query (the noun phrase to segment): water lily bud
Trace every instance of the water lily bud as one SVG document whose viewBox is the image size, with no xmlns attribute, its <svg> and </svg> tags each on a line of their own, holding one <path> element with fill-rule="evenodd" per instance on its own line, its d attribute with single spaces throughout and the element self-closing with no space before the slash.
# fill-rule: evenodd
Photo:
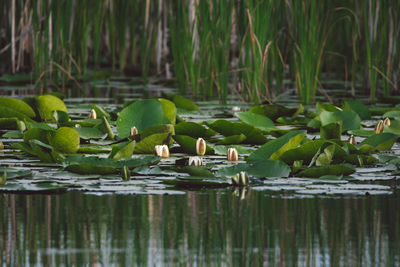
<svg viewBox="0 0 400 267">
<path fill-rule="evenodd" d="M 4 149 L 4 145 L 2 141 L 0 141 L 0 150 L 3 150 Z"/>
<path fill-rule="evenodd" d="M 126 166 L 124 166 L 122 172 L 122 179 L 125 181 L 129 181 L 130 179 L 130 172 L 128 167 Z"/>
<path fill-rule="evenodd" d="M 243 171 L 241 171 L 241 172 L 237 174 L 232 177 L 232 184 L 238 186 L 247 186 L 249 183 L 249 178 L 247 172 Z"/>
<path fill-rule="evenodd" d="M 374 130 L 376 134 L 383 133 L 384 128 L 384 124 L 383 120 L 380 120 L 375 127 L 375 129 Z"/>
<path fill-rule="evenodd" d="M 203 156 L 205 154 L 206 150 L 206 143 L 204 139 L 200 138 L 198 138 L 196 144 L 196 151 L 197 155 Z"/>
<path fill-rule="evenodd" d="M 357 144 L 356 140 L 354 136 L 355 135 L 351 135 L 348 141 L 350 144 L 355 145 Z"/>
<path fill-rule="evenodd" d="M 195 156 L 193 157 L 189 157 L 188 165 L 191 166 L 200 166 L 204 165 L 204 163 L 202 159 L 202 158 Z"/>
<path fill-rule="evenodd" d="M 156 145 L 155 147 L 155 151 L 156 155 L 164 158 L 168 158 L 170 156 L 169 149 L 167 145 Z"/>
<path fill-rule="evenodd" d="M 130 136 L 133 137 L 137 135 L 138 133 L 138 131 L 136 127 L 135 126 L 131 128 L 130 131 Z"/>
<path fill-rule="evenodd" d="M 234 112 L 238 112 L 242 109 L 241 108 L 237 106 L 233 106 L 235 107 L 232 107 L 232 111 Z"/>
<path fill-rule="evenodd" d="M 227 154 L 227 159 L 230 161 L 238 161 L 238 153 L 236 148 L 229 148 Z"/>
<path fill-rule="evenodd" d="M 92 109 L 89 114 L 89 118 L 92 119 L 97 119 L 97 114 L 95 110 L 93 109 Z"/>
<path fill-rule="evenodd" d="M 385 118 L 384 121 L 384 126 L 390 126 L 391 124 L 391 122 L 389 118 Z"/>
</svg>

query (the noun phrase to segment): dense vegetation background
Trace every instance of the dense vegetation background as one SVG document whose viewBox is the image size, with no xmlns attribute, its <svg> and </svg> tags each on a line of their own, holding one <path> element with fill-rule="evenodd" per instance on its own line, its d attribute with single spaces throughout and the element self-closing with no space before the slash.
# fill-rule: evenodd
<svg viewBox="0 0 400 267">
<path fill-rule="evenodd" d="M 230 92 L 236 93 L 248 101 L 259 102 L 272 99 L 288 89 L 283 80 L 293 81 L 296 92 L 303 103 L 312 103 L 318 91 L 329 95 L 329 89 L 324 88 L 322 81 L 329 79 L 342 80 L 342 87 L 354 95 L 360 87 L 374 102 L 377 97 L 398 94 L 400 67 L 398 43 L 400 32 L 400 1 L 360 0 L 348 1 L 342 0 L 322 1 L 290 0 L 235 1 L 217 0 L 128 0 L 12 0 L 0 2 L 0 72 L 5 73 L 31 73 L 32 80 L 40 91 L 47 90 L 48 84 L 56 84 L 63 88 L 76 79 L 95 70 L 110 70 L 114 74 L 140 75 L 146 83 L 149 76 L 175 78 L 181 93 L 203 98 L 218 97 L 223 103 Z"/>
</svg>

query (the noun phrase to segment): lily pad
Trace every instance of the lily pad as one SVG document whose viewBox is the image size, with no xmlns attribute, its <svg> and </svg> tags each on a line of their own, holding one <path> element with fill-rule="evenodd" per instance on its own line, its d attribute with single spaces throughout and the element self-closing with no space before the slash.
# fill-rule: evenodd
<svg viewBox="0 0 400 267">
<path fill-rule="evenodd" d="M 173 138 L 182 148 L 185 152 L 192 155 L 196 155 L 196 144 L 197 140 L 189 136 L 179 135 L 174 135 Z M 211 155 L 214 154 L 214 149 L 207 145 L 206 146 L 206 150 L 205 154 L 207 155 Z"/>
<path fill-rule="evenodd" d="M 49 94 L 48 95 L 44 95 L 36 97 L 36 102 L 35 104 L 38 111 L 41 119 L 45 121 L 49 121 L 52 120 L 53 115 L 53 111 L 58 110 L 66 112 L 68 112 L 66 107 L 63 101 L 57 97 Z"/>
<path fill-rule="evenodd" d="M 364 151 L 385 150 L 390 150 L 393 145 L 396 141 L 398 137 L 398 136 L 392 133 L 382 133 L 380 134 L 375 134 L 369 137 L 360 143 L 360 150 Z"/>
<path fill-rule="evenodd" d="M 75 128 L 75 129 L 79 134 L 80 138 L 87 140 L 92 139 L 99 139 L 104 137 L 104 134 L 100 130 L 96 128 L 86 127 L 81 127 L 79 128 Z"/>
<path fill-rule="evenodd" d="M 14 98 L 4 97 L 0 97 L 0 106 L 5 107 L 6 107 L 22 114 L 32 119 L 33 117 L 34 119 L 36 115 L 34 111 L 28 104 L 21 100 Z"/>
<path fill-rule="evenodd" d="M 111 158 L 115 161 L 117 161 L 121 159 L 131 158 L 134 150 L 135 148 L 136 142 L 134 141 L 130 141 L 132 142 L 124 142 L 114 146 L 109 156 L 109 158 Z"/>
<path fill-rule="evenodd" d="M 235 148 L 237 151 L 239 155 L 248 154 L 249 154 L 255 150 L 251 149 L 245 148 L 243 146 L 235 145 L 216 145 L 215 147 L 214 145 L 215 154 L 218 155 L 222 155 L 226 156 L 229 148 Z"/>
<path fill-rule="evenodd" d="M 286 134 L 274 140 L 272 140 L 262 146 L 256 150 L 249 156 L 248 161 L 255 161 L 271 159 L 277 159 L 285 152 L 289 150 L 297 147 L 305 136 L 304 131 L 294 131 Z"/>
<path fill-rule="evenodd" d="M 160 134 L 155 134 L 148 136 L 137 143 L 136 147 L 134 151 L 135 154 L 151 154 L 155 152 L 155 146 L 157 145 L 161 145 L 165 144 L 169 145 L 173 142 L 172 138 L 168 138 L 171 136 L 170 133 L 158 133 Z"/>
<path fill-rule="evenodd" d="M 225 120 L 217 120 L 212 123 L 207 125 L 212 129 L 220 133 L 225 136 L 228 136 L 244 134 L 246 137 L 245 143 L 254 144 L 263 144 L 267 142 L 267 138 L 263 135 L 262 131 L 242 122 L 240 123 L 235 123 Z"/>
<path fill-rule="evenodd" d="M 177 110 L 175 104 L 167 99 L 159 98 L 158 100 L 162 106 L 163 112 L 165 117 L 169 120 L 171 124 L 175 124 L 176 122 L 176 118 Z"/>
<path fill-rule="evenodd" d="M 117 130 L 118 133 L 121 138 L 130 137 L 130 129 L 135 126 L 140 134 L 144 129 L 150 126 L 171 123 L 164 115 L 163 109 L 161 104 L 157 100 L 150 99 L 146 100 L 139 100 L 135 102 L 123 109 L 120 113 L 116 122 Z"/>
<path fill-rule="evenodd" d="M 216 132 L 215 131 L 211 129 L 207 129 L 207 128 L 197 123 L 193 122 L 181 122 L 175 125 L 175 134 L 178 135 L 185 135 L 190 136 L 194 138 L 200 138 L 198 137 L 208 138 L 216 134 Z"/>
<path fill-rule="evenodd" d="M 263 105 L 259 105 L 252 107 L 249 111 L 254 113 L 261 114 L 265 116 L 266 116 L 272 120 L 275 120 L 280 117 L 289 117 L 293 115 L 297 112 L 298 109 L 294 108 L 288 108 L 284 106 L 275 104 L 265 104 Z"/>
<path fill-rule="evenodd" d="M 214 144 L 218 145 L 224 145 L 239 144 L 246 140 L 246 136 L 242 134 L 238 135 L 234 135 L 226 137 L 219 141 Z"/>
<path fill-rule="evenodd" d="M 172 94 L 168 94 L 167 96 L 176 106 L 178 108 L 184 109 L 190 111 L 195 111 L 199 110 L 199 107 L 192 101 L 180 95 Z"/>
<path fill-rule="evenodd" d="M 274 127 L 274 125 L 273 121 L 269 118 L 263 115 L 258 114 L 248 111 L 249 112 L 244 112 L 236 113 L 236 115 L 241 121 L 261 130 L 263 130 L 267 131 Z"/>
<path fill-rule="evenodd" d="M 115 161 L 113 159 L 105 158 L 101 158 L 94 156 L 85 157 L 85 156 L 78 155 L 68 157 L 63 164 L 66 170 L 77 173 L 82 174 L 110 174 L 119 173 L 119 170 L 125 166 L 129 168 L 135 168 L 140 166 L 156 164 L 160 159 L 158 156 L 143 156 L 135 158 L 123 160 Z"/>
<path fill-rule="evenodd" d="M 351 110 L 357 113 L 359 116 L 361 120 L 369 120 L 371 117 L 371 113 L 367 106 L 366 106 L 362 103 L 360 101 L 352 100 L 347 100 L 344 102 L 343 109 L 346 110 Z"/>
<path fill-rule="evenodd" d="M 281 160 L 286 163 L 291 165 L 294 161 L 299 160 L 303 160 L 304 164 L 309 164 L 314 156 L 320 148 L 326 141 L 321 139 L 317 140 L 309 141 L 301 145 L 300 147 L 288 150 L 282 154 L 279 158 Z"/>
</svg>

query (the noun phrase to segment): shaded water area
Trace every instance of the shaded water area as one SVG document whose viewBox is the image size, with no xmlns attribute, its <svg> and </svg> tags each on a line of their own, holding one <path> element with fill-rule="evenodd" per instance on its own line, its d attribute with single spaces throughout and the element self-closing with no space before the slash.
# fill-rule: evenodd
<svg viewBox="0 0 400 267">
<path fill-rule="evenodd" d="M 20 266 L 39 263 L 45 266 L 89 264 L 139 266 L 183 265 L 188 266 L 250 266 L 275 265 L 286 266 L 301 265 L 364 266 L 371 265 L 400 266 L 400 203 L 397 196 L 343 197 L 317 197 L 297 198 L 275 195 L 257 191 L 235 192 L 229 189 L 189 191 L 184 195 L 94 195 L 71 192 L 60 195 L 0 195 L 0 215 L 1 219 L 0 236 L 1 261 L 3 265 Z M 246 195 L 242 200 L 240 194 Z"/>
<path fill-rule="evenodd" d="M 38 265 L 49 266 L 60 265 L 64 266 L 98 264 L 102 266 L 118 265 L 125 266 L 254 266 L 272 265 L 287 266 L 366 266 L 373 265 L 400 266 L 400 210 L 399 181 L 397 169 L 394 165 L 359 167 L 352 177 L 341 180 L 323 181 L 298 177 L 260 179 L 247 188 L 203 189 L 176 188 L 162 183 L 166 179 L 183 175 L 175 172 L 160 173 L 156 168 L 131 177 L 129 182 L 122 181 L 120 175 L 80 175 L 67 172 L 55 164 L 42 163 L 36 158 L 16 153 L 8 147 L 16 139 L 1 139 L 7 147 L 0 156 L 0 167 L 11 166 L 19 169 L 32 171 L 32 176 L 15 179 L 10 178 L 6 184 L 16 185 L 6 193 L 0 193 L 0 266 L 15 266 Z M 174 92 L 175 90 L 156 83 L 144 89 L 131 81 L 115 79 L 108 83 L 91 84 L 93 98 L 66 98 L 69 112 L 74 117 L 86 117 L 89 110 L 88 103 L 98 103 L 111 111 L 119 103 L 150 96 L 160 96 L 160 92 Z M 179 115 L 191 121 L 201 121 L 220 118 L 235 120 L 232 108 L 238 106 L 245 111 L 248 106 L 234 98 L 229 105 L 222 106 L 216 101 L 199 103 L 201 112 L 180 112 Z M 217 169 L 227 164 L 225 155 L 206 156 L 206 163 Z M 170 159 L 163 159 L 160 166 L 170 166 L 185 154 L 175 152 Z M 15 88 L 0 88 L 11 92 L 7 95 L 20 95 L 30 91 L 22 86 L 19 90 Z M 285 105 L 294 106 L 298 103 L 292 97 L 284 96 Z M 389 154 L 400 155 L 400 148 L 397 142 Z M 21 190 L 19 186 L 30 193 L 14 193 Z M 372 128 L 375 120 L 366 123 Z"/>
</svg>

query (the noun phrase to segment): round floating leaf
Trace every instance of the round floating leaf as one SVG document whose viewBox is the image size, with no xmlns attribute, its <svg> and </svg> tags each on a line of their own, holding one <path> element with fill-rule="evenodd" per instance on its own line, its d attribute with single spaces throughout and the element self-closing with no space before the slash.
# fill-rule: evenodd
<svg viewBox="0 0 400 267">
<path fill-rule="evenodd" d="M 244 143 L 253 144 L 263 144 L 267 142 L 267 138 L 263 135 L 262 131 L 242 122 L 240 123 L 233 123 L 229 121 L 225 120 L 217 120 L 207 126 L 225 136 L 228 136 L 244 134 L 246 137 Z"/>
<path fill-rule="evenodd" d="M 134 141 L 130 142 L 125 142 L 114 146 L 110 154 L 109 158 L 111 158 L 115 161 L 117 161 L 124 158 L 131 158 L 134 150 L 135 148 L 136 142 Z"/>
<path fill-rule="evenodd" d="M 116 122 L 117 130 L 118 133 L 121 138 L 130 137 L 130 129 L 135 126 L 140 134 L 144 129 L 150 126 L 164 124 L 168 124 L 169 120 L 165 117 L 163 112 L 162 105 L 156 100 L 151 99 L 147 100 L 139 100 L 135 102 L 123 109 L 120 113 Z"/>
<path fill-rule="evenodd" d="M 294 131 L 286 134 L 276 139 L 270 141 L 262 146 L 256 150 L 249 156 L 248 161 L 255 161 L 271 159 L 277 159 L 285 152 L 289 150 L 297 147 L 305 136 L 304 131 Z"/>
<path fill-rule="evenodd" d="M 67 113 L 68 112 L 66 107 L 63 101 L 57 97 L 52 95 L 44 95 L 36 97 L 36 107 L 42 120 L 48 121 L 52 120 L 53 116 L 53 111 L 58 110 L 63 111 Z"/>
<path fill-rule="evenodd" d="M 29 117 L 24 114 L 17 111 L 11 108 L 3 106 L 0 106 L 0 117 L 3 118 L 16 118 L 22 121 L 29 122 L 33 120 L 29 118 Z"/>
<path fill-rule="evenodd" d="M 246 140 L 246 136 L 242 134 L 238 135 L 234 135 L 226 137 L 219 141 L 214 144 L 218 145 L 224 145 L 239 144 Z"/>
<path fill-rule="evenodd" d="M 248 111 L 249 112 L 244 112 L 236 113 L 236 115 L 241 121 L 261 130 L 265 130 L 267 131 L 274 127 L 273 121 L 267 117 L 263 115 L 258 114 Z"/>
<path fill-rule="evenodd" d="M 294 161 L 298 160 L 302 160 L 305 164 L 309 164 L 316 153 L 317 153 L 320 148 L 326 141 L 320 139 L 318 140 L 309 141 L 301 145 L 300 147 L 288 150 L 282 154 L 279 158 L 281 160 L 286 163 L 291 165 Z"/>
<path fill-rule="evenodd" d="M 360 101 L 352 100 L 346 100 L 344 103 L 344 107 L 343 105 L 344 110 L 351 110 L 357 113 L 361 119 L 362 120 L 369 120 L 371 117 L 371 113 L 367 106 L 366 106 L 362 103 Z"/>
<path fill-rule="evenodd" d="M 5 97 L 0 97 L 0 106 L 9 108 L 26 116 L 30 118 L 35 118 L 36 115 L 34 111 L 28 104 L 21 100 L 13 98 Z"/>
<path fill-rule="evenodd" d="M 378 150 L 390 150 L 393 145 L 396 141 L 398 137 L 399 136 L 392 133 L 382 133 L 380 134 L 375 134 L 369 137 L 360 143 L 360 146 L 361 144 L 360 150 L 365 151 L 365 150 L 369 151 Z"/>
<path fill-rule="evenodd" d="M 345 110 L 341 111 L 333 112 L 323 111 L 319 116 L 321 121 L 322 127 L 331 123 L 342 122 L 342 125 L 343 131 L 360 129 L 360 118 L 357 113 L 351 110 Z"/>
<path fill-rule="evenodd" d="M 176 122 L 176 116 L 177 110 L 175 104 L 167 99 L 160 98 L 157 100 L 161 103 L 164 115 L 170 122 L 171 124 L 175 124 Z"/>
<path fill-rule="evenodd" d="M 197 123 L 193 122 L 181 122 L 175 125 L 175 134 L 178 135 L 185 135 L 190 136 L 194 138 L 200 138 L 198 137 L 208 138 L 216 134 L 216 132 L 201 125 Z"/>
<path fill-rule="evenodd" d="M 197 140 L 191 137 L 182 135 L 174 135 L 173 138 L 182 148 L 185 152 L 189 154 L 196 155 L 196 144 Z M 207 155 L 211 155 L 214 154 L 214 149 L 207 145 L 206 148 L 206 153 Z"/>
<path fill-rule="evenodd" d="M 160 134 L 155 134 L 148 136 L 137 143 L 136 147 L 134 151 L 135 154 L 150 154 L 154 153 L 156 144 L 157 145 L 161 145 L 165 143 L 163 142 L 168 142 L 168 145 L 172 143 L 172 139 L 171 137 L 168 141 L 168 138 L 170 135 L 170 133 L 158 133 Z"/>
<path fill-rule="evenodd" d="M 175 133 L 174 126 L 171 124 L 164 124 L 160 125 L 155 125 L 148 127 L 141 132 L 140 135 L 141 139 L 143 139 L 151 135 L 155 134 L 168 133 L 166 134 L 171 133 L 173 136 Z"/>
<path fill-rule="evenodd" d="M 180 95 L 176 95 L 170 94 L 169 93 L 168 98 L 173 101 L 177 108 L 185 109 L 186 110 L 191 111 L 195 111 L 199 110 L 199 108 L 195 103 L 188 99 Z"/>
<path fill-rule="evenodd" d="M 75 129 L 79 134 L 80 138 L 87 140 L 92 139 L 99 139 L 104 137 L 102 136 L 105 136 L 100 130 L 96 128 L 86 127 L 82 127 L 78 128 L 75 128 Z"/>
<path fill-rule="evenodd" d="M 223 155 L 226 156 L 229 148 L 235 148 L 237 151 L 239 155 L 248 154 L 255 150 L 251 149 L 245 148 L 244 147 L 237 145 L 226 145 L 228 146 L 222 145 L 216 145 L 215 147 L 214 145 L 215 154 L 219 155 Z"/>
<path fill-rule="evenodd" d="M 79 133 L 75 129 L 67 127 L 60 127 L 55 133 L 52 137 L 50 143 L 57 151 L 70 154 L 75 153 L 78 151 L 80 144 L 80 140 Z"/>
<path fill-rule="evenodd" d="M 281 105 L 273 104 L 266 104 L 262 105 L 254 106 L 248 111 L 250 112 L 260 114 L 266 116 L 272 120 L 276 120 L 277 118 L 282 117 L 288 116 L 289 117 L 295 114 L 297 110 L 296 108 L 288 108 Z"/>
</svg>

